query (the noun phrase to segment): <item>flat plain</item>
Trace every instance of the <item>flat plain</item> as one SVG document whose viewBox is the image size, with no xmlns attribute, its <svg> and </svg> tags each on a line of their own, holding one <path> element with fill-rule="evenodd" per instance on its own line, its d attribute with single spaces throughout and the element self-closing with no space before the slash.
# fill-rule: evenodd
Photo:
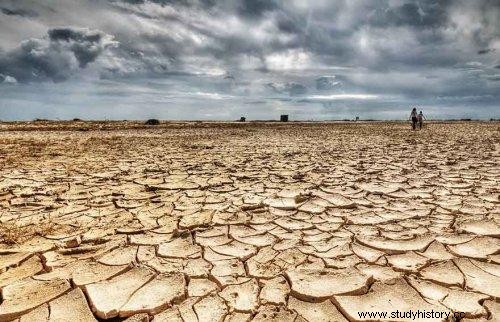
<svg viewBox="0 0 500 322">
<path fill-rule="evenodd" d="M 496 122 L 439 122 L 427 124 L 423 131 L 411 131 L 407 123 L 389 122 L 349 123 L 266 123 L 168 122 L 148 127 L 139 122 L 39 122 L 0 123 L 0 321 L 201 321 L 400 321 L 405 319 L 360 317 L 360 312 L 426 311 L 465 312 L 465 321 L 500 321 L 500 124 Z M 413 321 L 445 321 L 421 318 Z"/>
</svg>

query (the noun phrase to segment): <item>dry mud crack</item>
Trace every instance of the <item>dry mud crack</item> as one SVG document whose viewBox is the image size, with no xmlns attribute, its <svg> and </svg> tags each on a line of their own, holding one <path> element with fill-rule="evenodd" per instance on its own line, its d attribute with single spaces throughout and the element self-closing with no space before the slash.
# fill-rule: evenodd
<svg viewBox="0 0 500 322">
<path fill-rule="evenodd" d="M 431 123 L 421 132 L 412 132 L 402 123 L 361 123 L 353 124 L 313 123 L 166 123 L 152 129 L 133 122 L 84 123 L 87 131 L 78 131 L 81 122 L 0 123 L 0 321 L 297 321 L 369 321 L 358 312 L 426 310 L 464 312 L 464 321 L 500 321 L 500 135 L 498 122 Z M 377 319 L 397 322 L 404 319 Z"/>
</svg>

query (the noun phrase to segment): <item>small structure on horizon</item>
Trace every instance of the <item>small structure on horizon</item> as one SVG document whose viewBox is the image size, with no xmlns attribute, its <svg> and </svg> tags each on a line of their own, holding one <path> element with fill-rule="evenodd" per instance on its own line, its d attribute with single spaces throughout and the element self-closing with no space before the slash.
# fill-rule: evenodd
<svg viewBox="0 0 500 322">
<path fill-rule="evenodd" d="M 359 116 L 356 116 L 355 121 L 359 121 Z"/>
<path fill-rule="evenodd" d="M 147 125 L 159 125 L 160 123 L 161 122 L 157 119 L 149 119 L 144 123 Z"/>
<path fill-rule="evenodd" d="M 245 122 L 246 121 L 246 117 L 242 117 L 244 116 L 240 117 L 239 123 L 240 122 Z"/>
<path fill-rule="evenodd" d="M 288 122 L 289 116 L 287 115 L 281 115 L 280 118 L 280 122 Z"/>
</svg>

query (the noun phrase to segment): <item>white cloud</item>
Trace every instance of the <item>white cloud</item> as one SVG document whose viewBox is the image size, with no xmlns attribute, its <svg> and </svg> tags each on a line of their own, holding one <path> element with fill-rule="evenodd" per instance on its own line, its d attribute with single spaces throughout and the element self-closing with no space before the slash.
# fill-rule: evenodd
<svg viewBox="0 0 500 322">
<path fill-rule="evenodd" d="M 4 77 L 3 83 L 10 84 L 17 84 L 17 82 L 16 78 L 15 78 L 11 76 L 7 75 L 6 77 L 5 75 L 5 79 Z"/>
<path fill-rule="evenodd" d="M 314 67 L 312 58 L 311 54 L 301 49 L 291 49 L 286 51 L 274 53 L 269 55 L 265 58 L 266 66 L 269 70 L 298 70 L 309 69 Z"/>
</svg>

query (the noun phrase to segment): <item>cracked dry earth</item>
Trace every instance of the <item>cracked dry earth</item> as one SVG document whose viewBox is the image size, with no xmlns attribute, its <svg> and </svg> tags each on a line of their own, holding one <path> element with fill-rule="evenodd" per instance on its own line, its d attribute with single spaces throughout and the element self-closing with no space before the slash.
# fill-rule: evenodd
<svg viewBox="0 0 500 322">
<path fill-rule="evenodd" d="M 357 312 L 425 310 L 466 312 L 465 321 L 500 321 L 500 166 L 499 123 L 432 123 L 421 132 L 411 132 L 405 123 L 334 124 L 330 123 L 167 123 L 151 129 L 132 122 L 104 123 L 80 122 L 58 123 L 31 122 L 0 125 L 0 286 L 1 290 L 0 321 L 196 321 L 362 321 Z"/>
</svg>

